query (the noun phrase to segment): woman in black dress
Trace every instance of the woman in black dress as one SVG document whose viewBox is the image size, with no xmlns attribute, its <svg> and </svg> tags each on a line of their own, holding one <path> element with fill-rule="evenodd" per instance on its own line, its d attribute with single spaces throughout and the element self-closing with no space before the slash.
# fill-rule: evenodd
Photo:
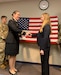
<svg viewBox="0 0 61 75">
<path fill-rule="evenodd" d="M 39 32 L 36 34 L 30 34 L 30 36 L 35 37 L 37 36 L 37 41 L 38 45 L 40 48 L 40 54 L 42 67 L 42 75 L 49 75 L 49 59 L 50 45 L 50 35 L 51 31 L 50 18 L 48 13 L 43 13 L 41 17 L 42 22 L 43 22 L 41 27 L 40 28 Z"/>
<path fill-rule="evenodd" d="M 14 11 L 12 15 L 12 19 L 11 20 L 10 19 L 8 23 L 9 31 L 8 36 L 6 40 L 6 45 L 5 54 L 9 56 L 9 69 L 10 67 L 9 72 L 10 73 L 13 75 L 16 75 L 14 74 L 18 71 L 17 70 L 15 67 L 16 56 L 19 52 L 19 38 L 18 33 L 21 33 L 23 31 L 21 30 L 20 30 L 18 26 L 17 21 L 20 17 L 20 15 L 19 11 Z"/>
</svg>

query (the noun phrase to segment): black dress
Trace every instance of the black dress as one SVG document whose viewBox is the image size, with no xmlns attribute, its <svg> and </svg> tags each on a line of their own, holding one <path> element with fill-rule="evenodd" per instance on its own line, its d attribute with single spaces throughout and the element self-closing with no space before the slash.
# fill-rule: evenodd
<svg viewBox="0 0 61 75">
<path fill-rule="evenodd" d="M 13 19 L 14 20 L 9 20 L 8 24 L 9 30 L 8 37 L 7 35 L 6 43 L 5 54 L 7 55 L 14 56 L 18 54 L 19 52 L 19 38 L 18 33 L 21 33 L 23 31 L 19 29 L 17 22 Z"/>
</svg>

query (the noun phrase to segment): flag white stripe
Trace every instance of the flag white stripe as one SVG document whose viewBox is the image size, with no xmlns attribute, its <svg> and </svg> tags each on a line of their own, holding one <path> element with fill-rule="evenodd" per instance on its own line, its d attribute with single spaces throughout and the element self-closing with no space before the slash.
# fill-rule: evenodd
<svg viewBox="0 0 61 75">
<path fill-rule="evenodd" d="M 57 42 L 59 40 L 57 39 L 50 39 L 51 42 Z"/>
<path fill-rule="evenodd" d="M 39 26 L 43 24 L 41 23 L 29 23 L 29 26 L 38 26 L 39 24 Z"/>
<path fill-rule="evenodd" d="M 35 18 L 37 19 L 33 20 L 35 19 L 30 19 L 29 22 L 42 22 L 42 20 L 40 19 Z M 58 18 L 50 18 L 50 21 L 58 21 Z"/>
<path fill-rule="evenodd" d="M 32 41 L 37 41 L 37 38 L 20 38 L 20 40 Z M 59 40 L 57 39 L 50 39 L 51 42 L 57 42 Z"/>
<path fill-rule="evenodd" d="M 20 38 L 20 40 L 26 40 L 37 41 L 37 38 Z"/>
<path fill-rule="evenodd" d="M 38 19 L 34 20 L 30 19 L 32 20 L 29 20 L 29 22 L 41 22 L 43 21 L 39 19 L 38 21 Z"/>
<path fill-rule="evenodd" d="M 58 33 L 58 30 L 52 30 L 51 33 Z"/>
<path fill-rule="evenodd" d="M 58 26 L 53 26 L 50 28 L 54 29 L 58 29 Z"/>
<path fill-rule="evenodd" d="M 38 33 L 38 31 L 28 31 L 31 33 Z"/>
<path fill-rule="evenodd" d="M 56 21 L 54 20 L 58 21 L 58 18 L 50 18 L 51 21 Z"/>
<path fill-rule="evenodd" d="M 39 31 L 40 27 L 29 27 L 29 30 L 34 29 L 32 30 L 38 29 Z M 51 29 L 58 29 L 57 25 L 56 27 L 51 27 Z"/>
<path fill-rule="evenodd" d="M 29 31 L 31 29 L 35 29 L 33 30 L 38 29 L 39 31 L 40 27 L 29 27 Z"/>
<path fill-rule="evenodd" d="M 51 33 L 50 38 L 55 38 L 59 36 L 56 34 L 52 35 Z"/>
<path fill-rule="evenodd" d="M 41 23 L 29 23 L 29 26 L 38 26 L 39 24 L 39 26 L 43 24 Z M 52 22 L 51 25 L 58 25 L 58 23 L 56 22 Z"/>
<path fill-rule="evenodd" d="M 58 22 L 51 22 L 51 25 L 58 25 Z"/>
<path fill-rule="evenodd" d="M 51 33 L 57 33 L 58 35 L 58 30 L 53 31 L 52 29 Z M 38 31 L 28 31 L 31 33 L 38 33 Z"/>
</svg>

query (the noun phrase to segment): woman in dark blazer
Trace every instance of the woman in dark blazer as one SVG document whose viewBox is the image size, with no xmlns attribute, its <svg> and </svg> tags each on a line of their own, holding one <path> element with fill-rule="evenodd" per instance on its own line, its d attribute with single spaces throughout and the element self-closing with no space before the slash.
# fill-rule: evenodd
<svg viewBox="0 0 61 75">
<path fill-rule="evenodd" d="M 40 48 L 40 54 L 41 58 L 42 70 L 42 75 L 49 75 L 49 59 L 50 45 L 50 35 L 51 31 L 50 18 L 48 13 L 43 13 L 41 17 L 42 22 L 43 22 L 41 27 L 40 28 L 39 32 L 36 34 L 31 34 L 33 38 L 34 37 L 37 36 L 37 41 L 38 45 Z"/>
<path fill-rule="evenodd" d="M 17 71 L 17 69 L 15 67 L 16 56 L 19 52 L 19 38 L 18 33 L 21 33 L 23 31 L 21 30 L 20 30 L 18 26 L 17 21 L 20 17 L 20 15 L 19 11 L 14 11 L 12 15 L 12 19 L 11 20 L 10 19 L 8 23 L 9 31 L 8 36 L 6 40 L 6 45 L 5 54 L 9 56 L 9 69 L 10 67 L 9 72 L 10 74 L 15 75 L 15 74 Z"/>
</svg>

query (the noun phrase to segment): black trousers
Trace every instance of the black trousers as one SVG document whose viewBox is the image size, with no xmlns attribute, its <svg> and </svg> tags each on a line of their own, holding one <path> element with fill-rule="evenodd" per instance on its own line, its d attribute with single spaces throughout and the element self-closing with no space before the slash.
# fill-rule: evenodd
<svg viewBox="0 0 61 75">
<path fill-rule="evenodd" d="M 48 48 L 44 51 L 44 55 L 41 55 L 40 53 L 41 59 L 41 65 L 42 71 L 42 75 L 49 75 L 49 56 L 50 48 Z"/>
</svg>

